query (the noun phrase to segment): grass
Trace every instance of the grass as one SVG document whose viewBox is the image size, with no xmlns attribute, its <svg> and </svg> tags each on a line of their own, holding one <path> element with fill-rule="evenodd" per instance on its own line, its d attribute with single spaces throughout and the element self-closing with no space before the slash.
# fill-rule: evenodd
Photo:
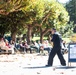
<svg viewBox="0 0 76 75">
<path fill-rule="evenodd" d="M 69 43 L 70 41 L 70 39 L 68 38 L 61 38 L 65 41 L 67 42 L 65 43 Z M 40 37 L 33 37 L 32 41 L 33 39 L 35 41 L 36 40 L 40 40 Z M 42 39 L 47 39 L 47 37 L 45 37 Z"/>
<path fill-rule="evenodd" d="M 65 41 L 67 42 L 65 43 L 69 43 L 70 42 L 70 38 L 61 38 Z"/>
<path fill-rule="evenodd" d="M 33 39 L 35 41 L 36 40 L 40 40 L 40 37 L 33 37 L 32 41 Z M 42 38 L 45 39 L 47 39 L 47 37 Z"/>
</svg>

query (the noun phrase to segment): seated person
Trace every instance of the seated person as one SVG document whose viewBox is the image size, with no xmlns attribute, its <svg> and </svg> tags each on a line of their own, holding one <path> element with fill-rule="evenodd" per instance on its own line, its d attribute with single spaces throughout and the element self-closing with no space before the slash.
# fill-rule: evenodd
<svg viewBox="0 0 76 75">
<path fill-rule="evenodd" d="M 7 54 L 9 50 L 13 51 L 11 52 L 14 53 L 14 49 L 11 47 L 10 46 L 7 40 L 3 41 L 5 40 L 2 38 L 0 40 L 0 47 L 1 49 L 6 51 Z"/>
<path fill-rule="evenodd" d="M 36 41 L 32 41 L 31 48 L 37 49 L 36 50 L 36 52 L 40 53 L 39 52 L 39 46 L 37 42 Z"/>
<path fill-rule="evenodd" d="M 32 54 L 30 46 L 29 46 L 25 40 L 25 42 L 21 42 L 21 40 L 17 46 L 19 48 L 25 52 L 26 51 L 27 53 L 27 50 L 30 50 L 30 54 L 31 52 Z"/>
<path fill-rule="evenodd" d="M 19 42 L 15 44 L 16 49 L 19 50 L 20 50 L 21 46 L 22 46 L 22 42 L 20 40 Z"/>
<path fill-rule="evenodd" d="M 50 44 L 49 46 L 48 40 L 44 40 L 42 44 L 42 45 L 45 51 L 46 49 L 48 52 L 49 53 L 50 52 L 52 47 L 51 46 Z"/>
<path fill-rule="evenodd" d="M 22 51 L 20 52 L 24 51 L 25 53 L 26 49 L 25 46 L 22 44 L 25 42 L 19 41 L 20 42 L 16 44 L 17 51 L 18 50 Z"/>
<path fill-rule="evenodd" d="M 28 45 L 26 41 L 25 42 L 24 41 L 22 45 L 25 47 L 26 53 L 28 49 L 29 51 L 30 49 L 30 53 L 32 53 L 30 46 L 31 45 Z"/>
<path fill-rule="evenodd" d="M 9 46 L 11 46 L 9 47 L 13 49 L 13 54 L 15 49 L 16 51 L 17 49 L 16 50 L 16 45 L 15 41 L 11 40 L 10 41 Z"/>
<path fill-rule="evenodd" d="M 6 46 L 4 47 L 8 49 L 6 50 L 11 50 L 13 55 L 14 53 L 14 45 L 9 43 L 8 40 L 5 39 L 5 44 Z"/>
</svg>

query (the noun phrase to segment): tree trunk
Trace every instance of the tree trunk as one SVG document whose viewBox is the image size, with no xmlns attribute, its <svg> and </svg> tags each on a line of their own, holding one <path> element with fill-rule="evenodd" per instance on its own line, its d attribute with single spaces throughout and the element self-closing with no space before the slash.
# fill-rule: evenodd
<svg viewBox="0 0 76 75">
<path fill-rule="evenodd" d="M 41 33 L 40 37 L 40 41 L 42 44 L 43 40 L 44 34 Z"/>
<path fill-rule="evenodd" d="M 51 29 L 47 29 L 47 28 L 43 30 L 42 29 L 41 27 L 40 29 L 40 42 L 42 43 L 43 42 L 43 38 L 45 34 L 47 34 L 50 30 Z"/>
<path fill-rule="evenodd" d="M 11 37 L 13 41 L 16 41 L 16 32 L 11 32 Z"/>
<path fill-rule="evenodd" d="M 16 42 L 16 34 L 18 29 L 17 28 L 16 24 L 13 24 L 11 27 L 11 36 L 12 40 Z"/>
<path fill-rule="evenodd" d="M 42 29 L 40 27 L 40 41 L 42 44 L 44 35 Z"/>
<path fill-rule="evenodd" d="M 28 26 L 27 37 L 27 44 L 29 44 L 30 45 L 32 37 L 32 27 L 30 26 Z"/>
</svg>

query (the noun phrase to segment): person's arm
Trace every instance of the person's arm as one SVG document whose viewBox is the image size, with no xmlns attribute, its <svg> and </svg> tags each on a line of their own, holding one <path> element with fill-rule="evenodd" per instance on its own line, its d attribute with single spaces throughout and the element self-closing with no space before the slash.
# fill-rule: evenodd
<svg viewBox="0 0 76 75">
<path fill-rule="evenodd" d="M 50 43 L 53 48 L 53 39 L 54 38 L 50 37 Z"/>
<path fill-rule="evenodd" d="M 55 42 L 57 37 L 54 33 L 51 40 L 51 42 L 52 48 L 54 46 L 54 42 Z"/>
<path fill-rule="evenodd" d="M 50 42 L 50 43 L 53 48 L 53 42 Z"/>
</svg>

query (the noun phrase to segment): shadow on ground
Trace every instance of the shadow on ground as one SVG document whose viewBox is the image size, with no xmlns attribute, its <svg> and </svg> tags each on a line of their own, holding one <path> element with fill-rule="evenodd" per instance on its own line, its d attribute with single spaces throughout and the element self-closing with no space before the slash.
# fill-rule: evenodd
<svg viewBox="0 0 76 75">
<path fill-rule="evenodd" d="M 59 67 L 59 66 L 54 68 L 59 69 L 71 69 L 76 68 L 76 66 L 63 66 Z"/>
<path fill-rule="evenodd" d="M 37 66 L 35 67 L 23 67 L 23 69 L 33 69 L 44 68 L 49 68 L 45 66 Z M 52 67 L 51 66 L 51 68 L 52 68 Z"/>
<path fill-rule="evenodd" d="M 73 66 L 56 66 L 50 67 L 42 66 L 38 66 L 36 67 L 23 67 L 23 69 L 34 69 L 45 68 L 49 68 L 62 69 L 71 69 L 76 68 L 76 65 L 75 67 Z"/>
</svg>

